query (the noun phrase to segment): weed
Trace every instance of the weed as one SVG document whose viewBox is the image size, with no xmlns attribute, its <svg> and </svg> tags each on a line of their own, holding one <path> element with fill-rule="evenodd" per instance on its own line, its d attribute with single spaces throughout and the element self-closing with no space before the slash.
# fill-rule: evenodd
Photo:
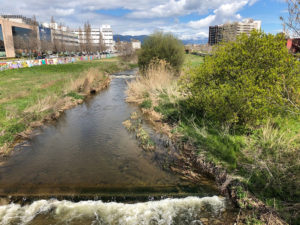
<svg viewBox="0 0 300 225">
<path fill-rule="evenodd" d="M 152 101 L 149 99 L 147 99 L 143 101 L 140 105 L 141 108 L 150 109 L 152 106 Z"/>
<path fill-rule="evenodd" d="M 73 97 L 71 98 L 78 99 L 82 99 L 82 101 L 85 97 L 83 95 L 79 95 L 78 93 L 71 91 L 73 92 L 69 92 L 66 96 Z"/>
</svg>

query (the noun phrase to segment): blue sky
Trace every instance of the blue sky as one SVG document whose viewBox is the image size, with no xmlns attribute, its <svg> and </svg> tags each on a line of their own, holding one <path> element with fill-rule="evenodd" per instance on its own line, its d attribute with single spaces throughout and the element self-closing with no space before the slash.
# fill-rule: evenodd
<svg viewBox="0 0 300 225">
<path fill-rule="evenodd" d="M 286 15 L 286 4 L 284 0 L 142 0 L 138 1 L 134 0 L 42 0 L 0 0 L 1 7 L 0 13 L 21 14 L 31 17 L 34 14 L 40 22 L 49 22 L 51 16 L 53 16 L 57 22 L 62 23 L 72 28 L 76 29 L 87 21 L 89 21 L 93 27 L 97 28 L 102 24 L 109 24 L 113 27 L 114 33 L 119 34 L 135 35 L 150 34 L 156 30 L 161 30 L 173 33 L 182 39 L 206 39 L 208 35 L 208 27 L 211 25 L 221 24 L 230 21 L 240 21 L 246 18 L 251 18 L 262 21 L 262 28 L 265 32 L 276 33 L 282 31 L 282 26 L 279 17 Z"/>
</svg>

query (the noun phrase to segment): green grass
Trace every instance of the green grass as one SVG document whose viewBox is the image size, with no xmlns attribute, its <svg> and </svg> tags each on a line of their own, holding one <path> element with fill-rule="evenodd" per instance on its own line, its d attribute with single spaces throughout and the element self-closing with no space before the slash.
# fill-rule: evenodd
<svg viewBox="0 0 300 225">
<path fill-rule="evenodd" d="M 152 101 L 149 99 L 147 99 L 143 101 L 140 105 L 141 108 L 150 109 L 152 106 Z"/>
<path fill-rule="evenodd" d="M 300 156 L 299 152 L 300 146 L 300 122 L 299 118 L 273 118 L 265 121 L 265 125 L 245 131 L 237 131 L 231 130 L 225 126 L 221 126 L 212 121 L 208 121 L 195 114 L 195 112 L 188 110 L 187 102 L 180 100 L 172 104 L 168 97 L 164 92 L 160 96 L 159 105 L 154 107 L 154 110 L 161 113 L 165 122 L 176 125 L 172 132 L 181 134 L 183 142 L 192 141 L 197 150 L 198 154 L 204 154 L 207 160 L 223 166 L 229 172 L 243 178 L 242 181 L 249 190 L 262 200 L 269 204 L 271 199 L 278 203 L 285 204 L 292 204 L 300 202 Z M 288 221 L 292 221 L 290 213 L 280 207 L 279 211 Z"/>
<path fill-rule="evenodd" d="M 136 67 L 136 65 L 122 62 L 117 58 L 108 59 L 78 62 L 72 64 L 56 65 L 49 65 L 18 69 L 12 70 L 8 70 L 0 72 L 0 147 L 7 143 L 13 141 L 16 134 L 25 130 L 30 122 L 41 119 L 46 115 L 50 113 L 49 111 L 37 112 L 36 111 L 28 113 L 25 111 L 38 104 L 46 98 L 50 96 L 55 96 L 58 98 L 62 98 L 67 95 L 76 99 L 82 99 L 83 97 L 74 92 L 66 93 L 66 88 L 72 81 L 84 76 L 87 71 L 91 68 L 96 68 L 98 71 L 106 73 L 111 73 L 122 70 L 130 69 Z"/>
<path fill-rule="evenodd" d="M 184 67 L 185 69 L 189 68 L 193 68 L 204 62 L 204 58 L 203 56 L 199 56 L 190 54 L 186 54 L 185 57 Z"/>
</svg>

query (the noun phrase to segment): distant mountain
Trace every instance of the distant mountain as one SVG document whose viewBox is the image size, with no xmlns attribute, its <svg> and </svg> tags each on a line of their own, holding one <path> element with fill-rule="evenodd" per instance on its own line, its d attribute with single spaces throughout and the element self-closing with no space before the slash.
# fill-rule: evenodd
<svg viewBox="0 0 300 225">
<path fill-rule="evenodd" d="M 144 40 L 149 36 L 145 35 L 134 36 L 128 35 L 121 35 L 117 34 L 113 36 L 114 41 L 123 41 L 130 42 L 132 38 L 133 39 L 138 40 L 142 42 L 143 44 Z"/>
<path fill-rule="evenodd" d="M 207 44 L 208 43 L 208 39 L 200 39 L 196 40 L 182 40 L 182 41 L 184 45 L 191 44 Z"/>
<path fill-rule="evenodd" d="M 119 39 L 119 41 L 123 41 L 130 42 L 132 38 L 133 39 L 141 41 L 143 44 L 144 40 L 149 36 L 147 35 L 132 36 L 130 35 L 121 35 L 117 34 L 113 36 L 115 42 L 116 40 L 116 43 Z M 209 39 L 200 39 L 196 40 L 182 40 L 182 41 L 184 45 L 189 44 L 207 44 L 208 40 Z"/>
</svg>

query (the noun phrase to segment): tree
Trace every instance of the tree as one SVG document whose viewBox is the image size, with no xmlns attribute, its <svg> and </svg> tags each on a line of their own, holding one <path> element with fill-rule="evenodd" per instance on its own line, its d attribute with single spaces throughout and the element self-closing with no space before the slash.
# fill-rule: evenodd
<svg viewBox="0 0 300 225">
<path fill-rule="evenodd" d="M 157 32 L 153 34 L 147 39 L 146 39 L 139 53 L 138 63 L 141 70 L 147 69 L 148 65 L 150 64 L 152 60 L 157 59 L 164 60 L 170 64 L 178 73 L 184 61 L 184 46 L 176 37 L 171 34 L 166 34 L 161 32 Z"/>
<path fill-rule="evenodd" d="M 59 29 L 59 34 L 61 38 L 59 39 L 60 45 L 59 44 L 60 48 L 60 52 L 64 52 L 62 53 L 66 52 L 67 48 L 66 50 L 65 34 L 65 32 L 63 28 L 63 24 L 61 23 L 60 22 Z"/>
<path fill-rule="evenodd" d="M 87 22 L 84 24 L 85 42 L 85 50 L 87 53 L 91 52 L 92 48 L 91 30 L 91 26 L 89 22 Z"/>
<path fill-rule="evenodd" d="M 104 44 L 102 32 L 100 30 L 99 41 L 99 48 L 98 48 L 100 53 L 104 52 L 107 48 L 105 44 Z"/>
<path fill-rule="evenodd" d="M 286 1 L 288 5 L 288 17 L 286 18 L 281 17 L 280 19 L 283 21 L 285 28 L 287 28 L 287 31 L 289 31 L 290 35 L 300 37 L 300 0 L 286 0 Z"/>
<path fill-rule="evenodd" d="M 207 57 L 203 65 L 191 70 L 182 84 L 184 92 L 189 98 L 188 103 L 195 113 L 210 120 L 231 126 L 239 125 L 254 126 L 261 124 L 264 119 L 279 115 L 299 114 L 300 86 L 300 65 L 292 55 L 288 53 L 284 35 L 280 34 L 275 36 L 271 34 L 267 34 L 254 30 L 250 36 L 243 34 L 237 37 L 236 42 L 228 42 L 220 45 L 213 56 Z"/>
<path fill-rule="evenodd" d="M 78 32 L 79 44 L 80 52 L 83 52 L 84 50 L 84 40 L 83 33 L 81 27 L 79 27 Z"/>
</svg>

